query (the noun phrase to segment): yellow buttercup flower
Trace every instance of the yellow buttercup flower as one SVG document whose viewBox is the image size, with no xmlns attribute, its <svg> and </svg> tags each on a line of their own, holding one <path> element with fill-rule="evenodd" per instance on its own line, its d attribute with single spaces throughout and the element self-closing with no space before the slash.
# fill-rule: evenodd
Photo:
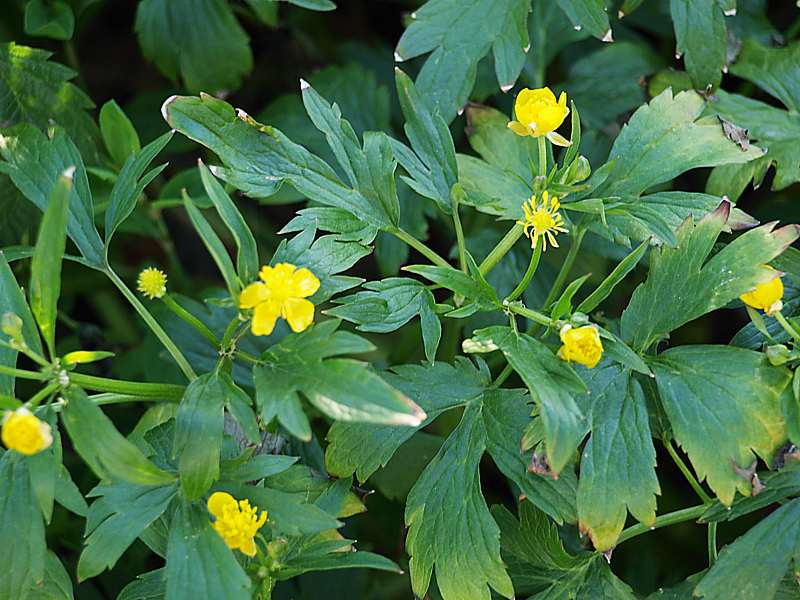
<svg viewBox="0 0 800 600">
<path fill-rule="evenodd" d="M 542 202 L 539 206 L 535 195 L 523 204 L 524 220 L 520 220 L 516 223 L 524 226 L 524 232 L 531 240 L 531 248 L 535 247 L 539 237 L 543 236 L 543 251 L 547 246 L 547 240 L 555 248 L 559 247 L 555 236 L 560 232 L 566 233 L 569 231 L 563 227 L 564 223 L 563 219 L 558 211 L 560 204 L 557 197 L 550 198 L 549 193 L 545 190 L 542 194 Z"/>
<path fill-rule="evenodd" d="M 162 298 L 166 293 L 167 276 L 164 272 L 156 268 L 150 267 L 142 271 L 138 277 L 138 291 L 150 299 Z"/>
<path fill-rule="evenodd" d="M 14 411 L 6 413 L 2 422 L 2 431 L 1 435 L 3 444 L 10 450 L 14 450 L 24 455 L 33 455 L 49 447 L 53 441 L 50 425 L 40 420 L 26 408 L 21 407 Z"/>
<path fill-rule="evenodd" d="M 740 296 L 740 299 L 746 304 L 754 308 L 765 311 L 769 315 L 782 310 L 783 305 L 782 300 L 784 289 L 781 278 L 781 274 L 768 265 L 764 265 L 765 268 L 775 271 L 776 276 L 769 281 L 758 285 L 752 290 Z"/>
<path fill-rule="evenodd" d="M 288 263 L 278 263 L 274 267 L 264 266 L 259 273 L 260 281 L 247 286 L 240 295 L 239 306 L 243 309 L 254 309 L 251 331 L 255 335 L 271 335 L 278 317 L 282 317 L 287 321 L 294 332 L 302 332 L 312 324 L 314 315 L 314 305 L 306 298 L 314 294 L 320 287 L 320 281 L 309 269 L 296 267 Z"/>
<path fill-rule="evenodd" d="M 590 368 L 594 368 L 600 360 L 604 349 L 600 337 L 598 329 L 590 325 L 574 328 L 570 324 L 565 324 L 560 331 L 560 337 L 563 345 L 557 353 L 560 359 L 570 362 L 576 362 Z"/>
<path fill-rule="evenodd" d="M 508 127 L 518 135 L 537 137 L 546 136 L 552 143 L 561 146 L 568 146 L 572 143 L 555 131 L 563 122 L 570 111 L 566 104 L 567 100 L 566 92 L 562 92 L 556 102 L 555 94 L 547 87 L 536 89 L 523 89 L 515 99 L 514 111 L 516 119 L 508 123 Z"/>
<path fill-rule="evenodd" d="M 249 556 L 256 556 L 256 547 L 254 539 L 257 532 L 264 524 L 267 518 L 267 513 L 263 511 L 257 516 L 258 508 L 251 506 L 247 499 L 238 501 L 232 496 L 224 492 L 214 492 L 207 501 L 207 509 L 215 518 L 212 527 L 221 536 L 228 547 L 239 550 Z"/>
</svg>

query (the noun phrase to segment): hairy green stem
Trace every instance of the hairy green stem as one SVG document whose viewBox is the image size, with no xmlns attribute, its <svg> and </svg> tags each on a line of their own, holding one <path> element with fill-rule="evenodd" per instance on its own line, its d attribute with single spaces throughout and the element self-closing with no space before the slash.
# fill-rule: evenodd
<svg viewBox="0 0 800 600">
<path fill-rule="evenodd" d="M 538 146 L 538 159 L 539 157 L 538 166 L 539 170 L 538 175 L 546 178 L 547 174 L 547 162 L 546 139 L 543 135 L 537 138 Z"/>
<path fill-rule="evenodd" d="M 665 441 L 664 445 L 670 456 L 698 496 L 704 503 L 711 503 L 712 500 L 702 487 L 689 468 L 677 452 L 674 447 L 671 441 Z"/>
<path fill-rule="evenodd" d="M 136 296 L 109 266 L 104 271 L 109 278 L 125 297 L 161 342 L 176 362 L 183 373 L 190 381 L 196 378 L 197 376 L 186 358 L 151 314 Z"/>
<path fill-rule="evenodd" d="M 417 239 L 412 235 L 400 228 L 395 227 L 387 231 L 392 234 L 416 250 L 437 266 L 451 268 L 451 265 L 437 253 L 421 241 Z"/>
<path fill-rule="evenodd" d="M 191 326 L 213 345 L 217 346 L 218 342 L 215 336 L 205 324 L 187 310 L 178 304 L 169 294 L 165 294 L 161 299 L 168 308 L 177 316 Z"/>
<path fill-rule="evenodd" d="M 696 519 L 700 517 L 708 508 L 708 504 L 702 504 L 676 511 L 657 517 L 652 527 L 639 523 L 625 529 L 621 533 L 617 542 L 618 545 L 630 539 L 647 532 L 653 530 Z"/>
<path fill-rule="evenodd" d="M 532 251 L 530 261 L 527 269 L 522 279 L 506 299 L 509 302 L 513 301 L 521 295 L 526 290 L 532 279 L 538 267 L 543 249 L 544 237 L 540 236 L 537 241 L 536 248 Z"/>
<path fill-rule="evenodd" d="M 779 310 L 772 315 L 795 342 L 800 342 L 800 334 L 786 319 Z"/>
<path fill-rule="evenodd" d="M 496 265 L 511 249 L 523 234 L 523 226 L 517 223 L 515 223 L 481 263 L 479 266 L 479 270 L 482 275 L 487 275 Z"/>
</svg>

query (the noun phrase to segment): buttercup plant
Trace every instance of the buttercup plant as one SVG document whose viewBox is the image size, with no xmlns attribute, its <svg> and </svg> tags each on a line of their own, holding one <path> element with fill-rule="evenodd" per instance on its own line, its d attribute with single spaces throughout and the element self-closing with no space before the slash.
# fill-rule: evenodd
<svg viewBox="0 0 800 600">
<path fill-rule="evenodd" d="M 154 124 L 130 118 L 113 100 L 101 107 L 98 127 L 81 106 L 65 116 L 56 99 L 88 103 L 60 67 L 39 51 L 13 43 L 0 49 L 0 183 L 37 211 L 38 230 L 0 248 L 0 532 L 15 548 L 0 576 L 0 600 L 76 597 L 71 583 L 108 598 L 274 600 L 328 596 L 372 599 L 651 598 L 642 558 L 702 548 L 693 574 L 652 562 L 658 597 L 759 600 L 797 596 L 800 517 L 800 260 L 797 224 L 760 223 L 735 205 L 749 182 L 760 186 L 773 165 L 775 194 L 800 180 L 794 153 L 773 123 L 794 131 L 800 91 L 795 83 L 800 27 L 785 31 L 786 48 L 772 48 L 766 13 L 751 5 L 738 18 L 724 0 L 670 3 L 669 10 L 686 71 L 671 70 L 647 45 L 626 16 L 638 8 L 643 19 L 667 19 L 638 2 L 475 0 L 430 0 L 409 15 L 395 54 L 393 103 L 376 53 L 369 60 L 306 75 L 296 90 L 263 110 L 235 90 L 254 61 L 243 28 L 279 22 L 275 3 L 196 3 L 190 16 L 181 3 L 141 0 L 135 26 L 145 58 L 185 90 L 149 112 L 168 132 L 141 143 Z M 68 41 L 70 7 L 57 19 L 34 2 L 26 4 L 25 30 Z M 731 92 L 741 79 L 776 97 L 788 110 Z M 704 323 L 720 314 L 739 330 L 712 336 Z M 331 2 L 302 0 L 301 8 L 332 10 Z M 58 540 L 79 522 L 82 539 Z M 404 60 L 432 54 L 407 68 Z"/>
</svg>

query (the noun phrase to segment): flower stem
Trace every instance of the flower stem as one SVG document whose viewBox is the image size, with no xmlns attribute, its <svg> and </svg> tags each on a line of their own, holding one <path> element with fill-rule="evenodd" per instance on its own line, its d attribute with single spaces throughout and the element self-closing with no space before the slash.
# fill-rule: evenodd
<svg viewBox="0 0 800 600">
<path fill-rule="evenodd" d="M 546 178 L 547 174 L 547 163 L 546 140 L 545 136 L 541 136 L 537 138 L 538 146 L 538 156 L 539 160 L 538 165 L 539 169 L 538 176 Z"/>
<path fill-rule="evenodd" d="M 387 231 L 392 234 L 416 250 L 436 265 L 448 268 L 451 268 L 451 265 L 437 253 L 412 235 L 400 228 L 395 227 Z"/>
<path fill-rule="evenodd" d="M 701 500 L 707 504 L 712 502 L 712 500 L 702 487 L 689 468 L 677 452 L 674 447 L 671 441 L 665 441 L 664 445 L 670 456 Z"/>
<path fill-rule="evenodd" d="M 0 374 L 8 375 L 16 378 L 32 380 L 45 381 L 49 379 L 49 377 L 42 373 L 9 367 L 4 365 L 0 365 Z"/>
<path fill-rule="evenodd" d="M 639 523 L 625 529 L 621 533 L 617 542 L 618 545 L 632 538 L 652 530 L 661 528 L 699 518 L 708 508 L 708 504 L 702 504 L 676 511 L 657 517 L 652 527 Z"/>
<path fill-rule="evenodd" d="M 183 395 L 185 390 L 184 386 L 162 383 L 147 383 L 113 379 L 72 372 L 68 374 L 71 382 L 89 390 L 136 396 L 147 398 L 178 401 Z"/>
<path fill-rule="evenodd" d="M 717 528 L 718 522 L 710 522 L 708 525 L 708 550 L 709 566 L 711 566 L 716 562 L 718 555 L 716 539 Z"/>
<path fill-rule="evenodd" d="M 168 308 L 175 314 L 191 326 L 197 331 L 213 345 L 217 346 L 218 343 L 216 337 L 208 328 L 205 324 L 187 310 L 178 304 L 169 294 L 165 294 L 161 299 Z"/>
<path fill-rule="evenodd" d="M 530 261 L 527 270 L 522 279 L 512 292 L 509 295 L 506 299 L 509 303 L 517 298 L 526 290 L 532 279 L 537 269 L 543 249 L 544 236 L 540 236 L 537 241 L 536 248 L 532 251 Z"/>
<path fill-rule="evenodd" d="M 577 227 L 567 255 L 559 271 L 552 287 L 543 305 L 545 309 L 554 301 L 557 295 L 561 293 L 562 289 L 567 278 L 572 269 L 583 240 L 586 230 L 581 227 Z"/>
<path fill-rule="evenodd" d="M 42 400 L 58 390 L 59 390 L 60 386 L 57 382 L 53 382 L 38 391 L 27 403 L 30 409 L 36 408 Z"/>
<path fill-rule="evenodd" d="M 479 270 L 482 275 L 487 275 L 496 265 L 510 250 L 523 234 L 523 226 L 519 224 L 515 223 L 481 263 L 479 266 Z"/>
<path fill-rule="evenodd" d="M 454 226 L 456 234 L 460 267 L 463 272 L 467 273 L 466 254 L 464 235 L 459 213 L 459 205 L 458 194 L 452 194 L 452 210 Z"/>
<path fill-rule="evenodd" d="M 125 297 L 161 342 L 176 362 L 183 373 L 190 381 L 197 377 L 191 366 L 185 357 L 168 335 L 136 296 L 110 267 L 106 267 L 104 271 L 109 278 Z"/>
<path fill-rule="evenodd" d="M 513 367 L 507 363 L 504 368 L 500 373 L 490 387 L 496 388 L 500 387 L 508 378 L 513 372 Z"/>
<path fill-rule="evenodd" d="M 518 303 L 514 304 L 508 304 L 506 307 L 507 310 L 525 317 L 535 322 L 535 323 L 549 327 L 556 324 L 550 317 L 540 312 L 528 308 Z"/>
<path fill-rule="evenodd" d="M 800 335 L 797 331 L 786 319 L 779 310 L 772 315 L 779 323 L 795 342 L 800 342 Z"/>
</svg>

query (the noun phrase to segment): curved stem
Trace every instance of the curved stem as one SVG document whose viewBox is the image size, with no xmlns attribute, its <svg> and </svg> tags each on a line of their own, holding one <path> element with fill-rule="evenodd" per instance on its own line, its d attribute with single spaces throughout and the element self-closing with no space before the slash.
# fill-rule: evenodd
<svg viewBox="0 0 800 600">
<path fill-rule="evenodd" d="M 496 388 L 500 387 L 508 378 L 513 372 L 513 367 L 507 363 L 504 368 L 500 373 L 490 387 Z"/>
<path fill-rule="evenodd" d="M 652 530 L 658 529 L 683 522 L 699 518 L 708 508 L 708 503 L 699 505 L 665 514 L 656 518 L 654 525 L 651 527 L 638 523 L 622 531 L 617 542 L 618 545 L 632 538 Z"/>
<path fill-rule="evenodd" d="M 664 445 L 670 456 L 701 500 L 707 504 L 712 502 L 712 500 L 705 491 L 692 473 L 689 468 L 676 451 L 671 441 L 665 441 Z"/>
<path fill-rule="evenodd" d="M 164 401 L 177 401 L 177 399 L 171 398 L 168 399 L 136 395 L 113 393 L 102 393 L 89 396 L 89 399 L 97 405 L 104 405 L 125 403 L 132 402 L 144 402 L 153 401 L 157 402 Z"/>
<path fill-rule="evenodd" d="M 439 266 L 451 268 L 451 265 L 437 253 L 412 235 L 400 228 L 393 228 L 388 230 L 388 232 L 394 235 L 399 239 L 403 241 L 424 256 L 433 263 Z"/>
<path fill-rule="evenodd" d="M 161 299 L 168 308 L 177 316 L 183 320 L 197 331 L 215 347 L 218 343 L 216 337 L 205 324 L 187 310 L 178 304 L 169 294 L 165 294 Z"/>
<path fill-rule="evenodd" d="M 144 398 L 158 399 L 167 401 L 172 400 L 176 401 L 183 397 L 185 388 L 179 385 L 160 383 L 147 383 L 106 378 L 72 372 L 69 376 L 70 381 L 84 388 L 95 391 L 137 396 Z"/>
<path fill-rule="evenodd" d="M 517 223 L 515 223 L 481 263 L 479 266 L 479 270 L 482 275 L 487 275 L 496 265 L 510 250 L 523 234 L 523 226 Z"/>
<path fill-rule="evenodd" d="M 467 273 L 466 252 L 464 235 L 459 213 L 459 207 L 458 194 L 452 194 L 452 209 L 454 226 L 456 234 L 460 267 L 463 272 Z"/>
<path fill-rule="evenodd" d="M 106 267 L 104 271 L 109 278 L 125 297 L 161 342 L 176 362 L 183 373 L 190 381 L 197 377 L 191 366 L 185 357 L 161 326 L 136 296 L 110 267 Z"/>
<path fill-rule="evenodd" d="M 800 342 L 800 334 L 786 319 L 779 310 L 772 315 L 795 342 Z"/>
<path fill-rule="evenodd" d="M 527 269 L 522 279 L 512 292 L 509 295 L 506 300 L 510 302 L 518 298 L 526 290 L 532 279 L 538 267 L 543 249 L 544 237 L 540 236 L 537 241 L 536 248 L 532 251 L 530 261 Z"/>
<path fill-rule="evenodd" d="M 564 284 L 568 276 L 571 271 L 584 237 L 586 230 L 580 227 L 577 227 L 567 255 L 559 271 L 552 287 L 543 305 L 545 309 L 550 305 L 561 292 Z"/>
<path fill-rule="evenodd" d="M 717 528 L 718 522 L 710 522 L 708 525 L 708 548 L 709 566 L 711 566 L 716 562 L 718 555 L 716 539 Z"/>
</svg>

